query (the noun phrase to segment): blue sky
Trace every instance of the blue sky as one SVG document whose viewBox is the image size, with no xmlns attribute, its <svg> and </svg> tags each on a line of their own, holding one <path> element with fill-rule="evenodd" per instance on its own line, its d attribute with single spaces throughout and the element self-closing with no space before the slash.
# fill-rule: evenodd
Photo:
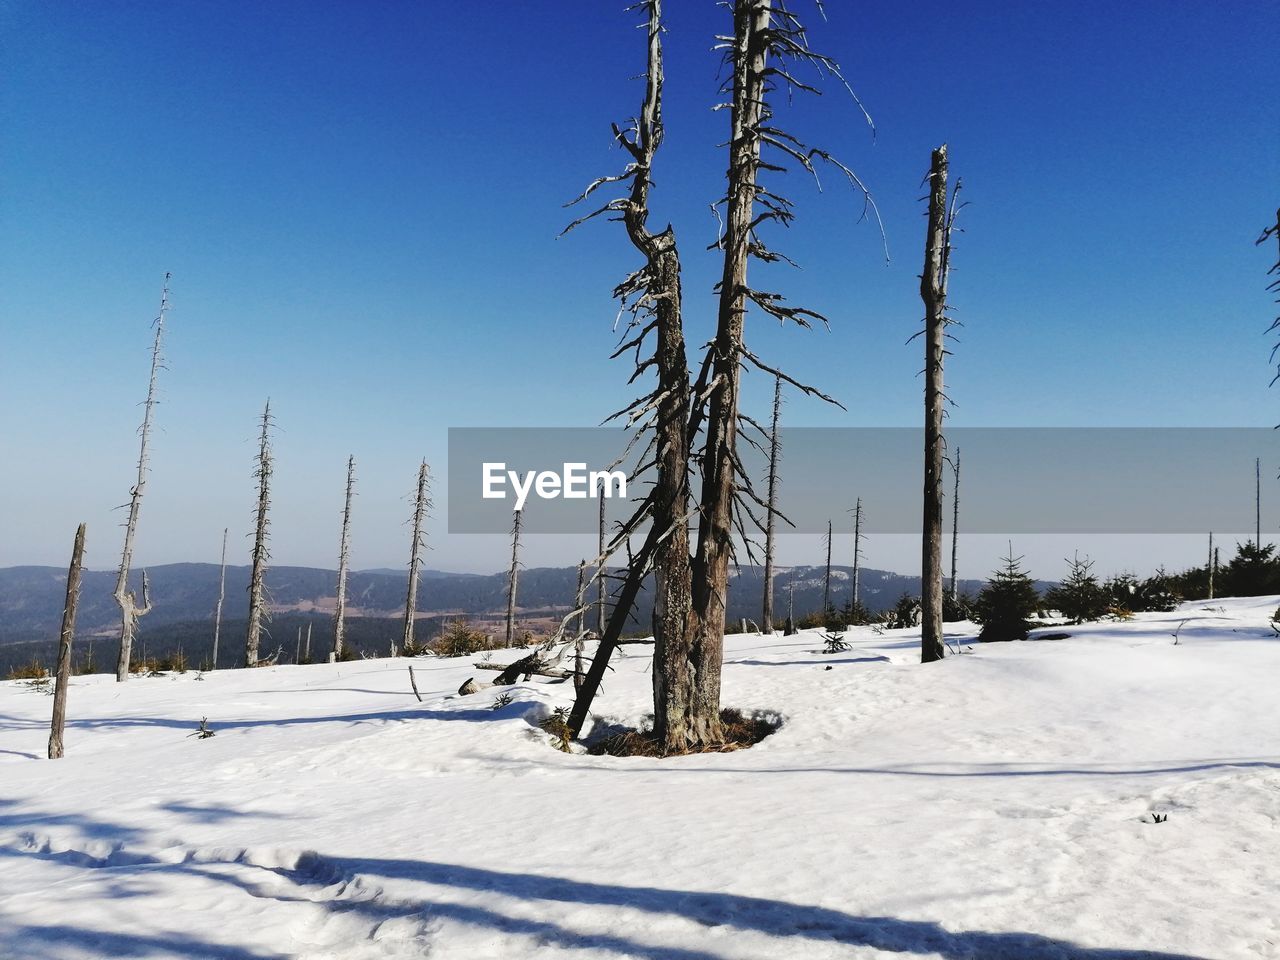
<svg viewBox="0 0 1280 960">
<path fill-rule="evenodd" d="M 604 362 L 613 342 L 611 287 L 635 262 L 618 225 L 599 222 L 556 240 L 570 214 L 560 207 L 589 181 L 623 165 L 607 129 L 637 107 L 643 43 L 621 1 L 195 4 L 0 1 L 2 182 L 0 197 L 0 412 L 4 450 L 0 563 L 63 563 L 76 522 L 88 520 L 91 566 L 110 567 L 119 548 L 114 507 L 128 497 L 153 316 L 164 271 L 173 271 L 173 309 L 139 561 L 215 560 L 223 526 L 232 527 L 234 559 L 247 557 L 254 419 L 268 395 L 279 420 L 276 562 L 332 565 L 346 454 L 360 464 L 354 562 L 367 567 L 403 564 L 408 495 L 422 456 L 443 469 L 448 426 L 592 424 L 630 398 L 622 365 Z M 958 425 L 1268 425 L 1280 418 L 1267 364 L 1265 270 L 1274 255 L 1251 244 L 1280 199 L 1274 64 L 1280 25 L 1272 3 L 828 3 L 828 21 L 810 15 L 814 45 L 837 58 L 878 125 L 875 138 L 839 87 L 778 110 L 788 127 L 839 154 L 872 188 L 885 220 L 891 261 L 856 197 L 829 175 L 820 194 L 797 173 L 785 178 L 801 218 L 778 242 L 804 269 L 760 272 L 760 283 L 828 313 L 833 329 L 803 332 L 751 319 L 752 347 L 843 400 L 848 414 L 795 399 L 786 410 L 792 425 L 911 425 L 920 421 L 919 347 L 903 345 L 920 318 L 921 182 L 931 148 L 945 140 L 968 196 L 951 297 L 965 328 L 948 372 Z M 711 202 L 722 188 L 725 113 L 712 113 L 720 66 L 709 48 L 728 17 L 712 0 L 668 2 L 667 143 L 660 156 L 654 218 L 674 222 L 683 253 L 690 343 L 706 340 L 714 308 Z M 500 568 L 504 548 L 489 537 L 445 538 L 438 508 L 429 565 L 469 571 Z M 569 563 L 584 549 L 575 541 L 551 538 L 531 544 L 530 563 Z M 907 540 L 868 563 L 909 570 L 915 550 Z M 1150 554 L 1120 543 L 1111 563 L 1145 565 Z M 748 385 L 747 404 L 762 411 L 769 387 L 758 375 Z M 976 547 L 961 565 L 980 575 L 995 559 Z M 788 560 L 818 559 L 817 545 L 798 539 Z"/>
</svg>

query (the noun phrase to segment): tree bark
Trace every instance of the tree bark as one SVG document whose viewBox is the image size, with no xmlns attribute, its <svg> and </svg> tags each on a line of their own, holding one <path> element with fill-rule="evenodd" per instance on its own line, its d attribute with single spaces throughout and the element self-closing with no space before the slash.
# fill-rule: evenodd
<svg viewBox="0 0 1280 960">
<path fill-rule="evenodd" d="M 136 482 L 131 492 L 122 556 L 113 596 L 121 612 L 121 634 L 117 667 L 117 683 L 128 680 L 132 649 L 138 619 L 150 612 L 151 605 L 146 586 L 145 571 L 142 605 L 138 605 L 135 594 L 127 588 L 141 501 L 145 491 L 149 466 L 149 439 L 154 417 L 154 410 L 158 400 L 156 394 L 158 372 L 162 364 L 161 352 L 164 324 L 169 307 L 169 287 L 170 273 L 165 274 L 160 310 L 156 320 L 148 390 L 144 406 L 144 417 L 140 432 L 140 448 Z"/>
<path fill-rule="evenodd" d="M 345 632 L 346 596 L 349 560 L 350 524 L 354 482 L 354 455 L 349 455 L 346 488 L 340 544 L 340 551 L 334 623 L 334 640 L 333 651 L 336 658 L 342 656 Z"/>
<path fill-rule="evenodd" d="M 81 522 L 76 533 L 67 581 L 66 595 L 59 646 L 51 730 L 48 746 L 48 759 L 62 758 L 64 754 L 64 733 L 66 709 L 75 625 L 80 585 L 86 525 Z"/>
<path fill-rule="evenodd" d="M 947 149 L 945 144 L 933 151 L 930 175 L 930 187 L 925 255 L 920 290 L 925 309 L 925 399 L 921 622 L 922 628 L 922 663 L 940 660 L 944 656 L 942 617 L 942 573 L 941 550 L 943 494 L 942 488 L 944 391 L 943 368 L 945 347 L 947 263 L 949 241 L 948 218 L 948 170 Z"/>
<path fill-rule="evenodd" d="M 268 543 L 270 495 L 270 483 L 273 470 L 269 431 L 271 426 L 270 403 L 268 399 L 262 416 L 256 472 L 259 485 L 249 591 L 249 608 L 245 655 L 245 667 L 253 667 L 258 664 L 261 634 L 268 615 L 266 609 L 265 574 L 269 557 Z"/>
</svg>

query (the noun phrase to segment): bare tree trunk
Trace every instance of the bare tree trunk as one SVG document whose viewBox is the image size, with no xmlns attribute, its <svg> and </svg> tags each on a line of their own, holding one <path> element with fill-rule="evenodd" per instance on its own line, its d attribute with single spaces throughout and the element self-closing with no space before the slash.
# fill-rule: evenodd
<svg viewBox="0 0 1280 960">
<path fill-rule="evenodd" d="M 1207 565 L 1208 588 L 1206 597 L 1210 600 L 1214 599 L 1215 561 L 1215 552 L 1213 542 L 1213 533 L 1209 532 L 1209 553 Z"/>
<path fill-rule="evenodd" d="M 512 529 L 512 544 L 511 563 L 509 571 L 506 622 L 506 647 L 514 647 L 515 635 L 515 616 L 517 600 L 519 557 L 519 539 L 522 516 L 522 510 L 515 510 Z"/>
<path fill-rule="evenodd" d="M 51 730 L 48 746 L 48 759 L 62 758 L 64 754 L 63 736 L 76 616 L 79 594 L 86 526 L 81 522 L 76 533 L 67 581 L 66 597 L 59 646 Z"/>
<path fill-rule="evenodd" d="M 163 363 L 161 354 L 164 323 L 169 307 L 169 285 L 170 273 L 165 274 L 160 310 L 154 324 L 155 329 L 148 390 L 144 406 L 144 417 L 140 432 L 140 449 L 136 482 L 131 492 L 124 544 L 116 583 L 113 595 L 121 613 L 121 634 L 117 670 L 117 682 L 123 682 L 128 679 L 132 648 L 138 620 L 151 611 L 151 603 L 148 594 L 145 572 L 142 605 L 138 606 L 135 594 L 127 588 L 141 501 L 145 491 L 149 464 L 149 439 L 154 416 L 154 409 L 158 401 L 156 394 L 158 372 Z"/>
<path fill-rule="evenodd" d="M 829 519 L 826 537 L 826 562 L 824 582 L 823 611 L 824 616 L 832 608 L 830 596 L 833 529 L 832 523 Z"/>
<path fill-rule="evenodd" d="M 953 462 L 953 470 L 954 478 L 952 511 L 953 515 L 952 547 L 951 552 L 951 577 L 950 590 L 951 598 L 954 603 L 958 595 L 957 563 L 958 557 L 958 528 L 959 492 L 961 461 L 961 452 L 959 446 L 957 446 Z"/>
<path fill-rule="evenodd" d="M 747 268 L 751 244 L 761 145 L 760 133 L 766 96 L 767 36 L 772 17 L 772 0 L 735 0 L 733 14 L 731 127 L 722 272 L 720 283 L 716 334 L 712 344 L 712 384 L 707 417 L 698 544 L 693 568 L 689 647 L 695 666 L 695 692 L 689 716 L 690 740 L 693 745 L 714 745 L 723 739 L 720 717 L 720 694 L 729 564 L 733 553 L 732 537 L 736 482 L 738 415 L 747 295 Z"/>
<path fill-rule="evenodd" d="M 599 498 L 598 542 L 598 555 L 600 559 L 597 569 L 597 634 L 602 637 L 605 633 L 606 617 L 606 596 L 607 560 L 605 555 L 606 537 L 606 506 L 605 499 L 602 494 Z"/>
<path fill-rule="evenodd" d="M 311 646 L 312 624 L 310 620 L 307 624 L 306 632 L 306 636 L 303 655 L 305 661 L 309 663 L 311 660 L 311 655 L 310 650 Z"/>
<path fill-rule="evenodd" d="M 249 607 L 245 654 L 245 667 L 253 667 L 258 664 L 260 643 L 263 627 L 268 618 L 266 607 L 265 574 L 269 558 L 268 540 L 269 532 L 270 484 L 273 469 L 270 430 L 272 423 L 269 399 L 262 414 L 257 463 L 254 474 L 259 485 L 249 591 Z"/>
<path fill-rule="evenodd" d="M 423 524 L 430 501 L 428 496 L 429 482 L 429 467 L 424 459 L 419 470 L 416 490 L 415 505 L 412 521 L 412 538 L 406 601 L 401 648 L 407 651 L 415 648 L 415 625 L 417 605 L 417 598 L 421 561 L 421 550 L 424 544 Z"/>
<path fill-rule="evenodd" d="M 767 502 L 762 621 L 763 633 L 770 636 L 773 632 L 773 605 L 774 597 L 773 570 L 775 554 L 775 524 L 777 504 L 778 467 L 780 448 L 779 423 L 782 394 L 782 379 L 779 374 L 775 379 L 775 386 L 770 435 L 770 455 L 767 485 Z"/>
<path fill-rule="evenodd" d="M 860 496 L 856 501 L 855 511 L 854 548 L 852 579 L 852 598 L 855 608 L 860 601 L 860 575 L 861 543 L 863 536 L 861 531 L 862 515 L 862 507 Z"/>
<path fill-rule="evenodd" d="M 569 229 L 605 211 L 620 212 L 631 243 L 643 255 L 645 263 L 616 287 L 614 293 L 631 315 L 626 341 L 613 356 L 635 349 L 638 374 L 652 365 L 657 371 L 657 388 L 614 416 L 628 415 L 630 424 L 655 410 L 653 447 L 657 478 L 646 505 L 655 533 L 638 559 L 629 556 L 627 577 L 606 631 L 605 600 L 605 501 L 601 497 L 598 548 L 601 559 L 597 579 L 598 631 L 602 639 L 588 676 L 582 679 L 574 715 L 582 719 L 613 647 L 605 635 L 614 632 L 613 620 L 626 617 L 630 608 L 621 598 L 638 590 L 636 580 L 652 560 L 655 579 L 653 685 L 655 736 L 665 752 L 682 751 L 690 741 L 687 720 L 694 691 L 696 664 L 689 647 L 690 571 L 688 520 L 689 505 L 687 424 L 690 416 L 690 386 L 682 324 L 680 261 L 672 227 L 655 234 L 647 226 L 654 157 L 663 138 L 662 107 L 663 74 L 661 0 L 645 0 L 635 6 L 647 12 L 645 93 L 641 110 L 627 131 L 613 126 L 615 140 L 629 153 L 631 162 L 621 175 L 598 180 L 586 189 L 583 198 L 605 183 L 629 182 L 629 192 L 571 225 Z M 639 353 L 651 332 L 657 337 L 652 356 L 641 363 Z"/>
<path fill-rule="evenodd" d="M 1260 499 L 1261 491 L 1260 468 L 1260 458 L 1256 458 L 1255 463 L 1255 520 L 1256 524 L 1255 533 L 1255 544 L 1259 549 L 1261 545 L 1260 534 L 1261 527 L 1260 514 Z"/>
<path fill-rule="evenodd" d="M 350 455 L 348 461 L 346 489 L 340 545 L 340 550 L 334 625 L 334 640 L 333 651 L 336 659 L 342 657 L 345 630 L 346 595 L 349 559 L 349 541 L 351 510 L 354 482 L 354 456 Z"/>
<path fill-rule="evenodd" d="M 945 144 L 933 151 L 929 177 L 930 187 L 924 266 L 921 277 L 920 290 L 925 309 L 925 460 L 923 498 L 922 572 L 921 620 L 922 630 L 922 663 L 940 660 L 944 656 L 942 609 L 943 605 L 941 548 L 943 499 L 942 472 L 944 440 L 942 430 L 945 399 L 943 374 L 950 244 L 951 211 L 947 210 L 949 197 L 947 148 Z"/>
<path fill-rule="evenodd" d="M 228 534 L 228 528 L 224 528 L 219 584 L 219 595 L 215 610 L 215 621 L 210 669 L 216 670 L 218 665 L 219 644 L 222 613 L 225 595 L 226 557 Z"/>
<path fill-rule="evenodd" d="M 584 558 L 579 565 L 575 607 L 578 611 L 575 630 L 574 657 L 574 681 L 575 695 L 580 691 L 584 679 L 583 666 L 586 577 L 586 561 Z"/>
</svg>

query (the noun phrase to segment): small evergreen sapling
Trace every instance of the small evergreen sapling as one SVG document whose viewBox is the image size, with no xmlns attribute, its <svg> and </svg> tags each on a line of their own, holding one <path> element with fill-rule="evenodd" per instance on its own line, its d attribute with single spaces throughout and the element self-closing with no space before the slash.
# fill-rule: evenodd
<svg viewBox="0 0 1280 960">
<path fill-rule="evenodd" d="M 1107 597 L 1097 579 L 1092 573 L 1093 562 L 1087 557 L 1082 560 L 1077 554 L 1068 562 L 1070 569 L 1061 585 L 1048 591 L 1045 597 L 1046 606 L 1056 610 L 1074 624 L 1100 619 L 1107 611 Z"/>
<path fill-rule="evenodd" d="M 1009 641 L 1017 639 L 1026 639 L 1028 631 L 1033 625 L 1029 619 L 1039 606 L 1039 598 L 1031 578 L 1021 567 L 1022 557 L 1013 557 L 1011 548 L 1009 554 L 1003 559 L 1004 567 L 996 571 L 980 593 L 974 605 L 974 619 L 983 626 L 978 639 L 985 641 Z"/>
</svg>

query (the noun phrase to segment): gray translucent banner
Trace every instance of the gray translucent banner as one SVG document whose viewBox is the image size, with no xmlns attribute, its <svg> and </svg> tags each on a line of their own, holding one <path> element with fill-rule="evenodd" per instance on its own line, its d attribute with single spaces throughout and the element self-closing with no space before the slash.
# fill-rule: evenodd
<svg viewBox="0 0 1280 960">
<path fill-rule="evenodd" d="M 961 452 L 960 529 L 963 533 L 1038 534 L 1072 533 L 1149 534 L 1253 531 L 1255 518 L 1255 457 L 1262 460 L 1262 531 L 1277 530 L 1277 467 L 1280 463 L 1280 433 L 1267 428 L 958 428 L 947 431 L 949 456 Z M 449 429 L 448 522 L 450 534 L 509 531 L 519 488 L 527 490 L 521 528 L 530 533 L 587 533 L 597 530 L 601 476 L 593 486 L 591 472 L 604 473 L 622 454 L 631 435 L 617 428 L 453 428 Z M 782 430 L 778 507 L 795 527 L 779 522 L 780 532 L 822 533 L 830 520 L 839 531 L 850 527 L 855 498 L 862 497 L 866 533 L 915 533 L 921 530 L 923 431 L 909 428 L 794 428 Z M 652 475 L 634 475 L 642 441 L 617 468 L 627 477 L 627 499 L 618 498 L 617 477 L 612 476 L 605 505 L 611 521 L 628 516 L 630 503 L 647 492 Z M 767 470 L 766 453 L 741 443 L 743 466 L 763 500 Z M 953 475 L 943 471 L 949 531 Z"/>
</svg>

